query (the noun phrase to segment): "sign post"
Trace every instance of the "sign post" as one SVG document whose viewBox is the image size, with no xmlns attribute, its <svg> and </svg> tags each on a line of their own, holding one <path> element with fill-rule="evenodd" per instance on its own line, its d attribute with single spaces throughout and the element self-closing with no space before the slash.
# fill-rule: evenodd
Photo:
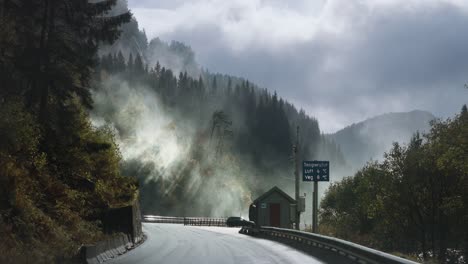
<svg viewBox="0 0 468 264">
<path fill-rule="evenodd" d="M 300 228 L 300 216 L 301 212 L 299 210 L 298 205 L 300 197 L 299 196 L 299 187 L 300 183 L 299 172 L 299 126 L 297 126 L 296 144 L 293 147 L 294 156 L 294 160 L 295 188 L 295 192 L 296 206 L 296 210 L 295 215 L 296 213 L 295 225 L 295 227 L 298 231 Z"/>
<path fill-rule="evenodd" d="M 312 215 L 313 225 L 312 229 L 313 233 L 317 233 L 318 223 L 318 181 L 329 181 L 329 161 L 303 161 L 303 181 L 314 181 L 313 198 L 312 204 L 313 206 Z"/>
</svg>

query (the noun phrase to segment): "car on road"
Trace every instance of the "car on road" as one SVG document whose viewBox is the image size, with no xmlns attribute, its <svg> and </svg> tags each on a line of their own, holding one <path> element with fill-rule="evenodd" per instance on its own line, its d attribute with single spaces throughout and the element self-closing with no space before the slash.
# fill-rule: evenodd
<svg viewBox="0 0 468 264">
<path fill-rule="evenodd" d="M 241 217 L 237 217 L 233 216 L 228 218 L 227 217 L 226 224 L 228 227 L 234 227 L 251 226 L 255 226 L 255 224 L 253 221 L 249 221 Z"/>
</svg>

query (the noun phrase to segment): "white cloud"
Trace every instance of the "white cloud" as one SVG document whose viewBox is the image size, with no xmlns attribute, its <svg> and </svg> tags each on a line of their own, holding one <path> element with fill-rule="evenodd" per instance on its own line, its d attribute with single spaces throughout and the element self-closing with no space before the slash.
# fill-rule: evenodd
<svg viewBox="0 0 468 264">
<path fill-rule="evenodd" d="M 468 79 L 468 34 L 465 34 L 468 23 L 468 0 L 314 0 L 287 1 L 277 0 L 195 0 L 191 1 L 163 1 L 158 4 L 151 1 L 129 1 L 132 11 L 149 36 L 183 41 L 192 46 L 201 64 L 211 70 L 246 77 L 259 84 L 274 90 L 318 118 L 322 129 L 328 132 L 376 114 L 417 109 L 428 110 L 439 116 L 449 116 L 458 111 L 467 98 L 463 85 Z M 326 123 L 321 119 L 334 120 Z M 436 99 L 443 98 L 443 104 Z"/>
<path fill-rule="evenodd" d="M 230 45 L 233 50 L 239 51 L 248 48 L 252 45 L 268 48 L 281 48 L 289 44 L 308 41 L 312 38 L 317 27 L 318 17 L 314 16 L 320 6 L 319 4 L 312 5 L 308 4 L 300 5 L 305 9 L 297 9 L 278 0 L 273 5 L 266 1 L 254 0 L 225 1 L 219 0 L 200 0 L 198 1 L 187 1 L 172 9 L 166 9 L 146 7 L 133 7 L 132 11 L 150 36 L 161 36 L 179 30 L 184 31 L 207 25 L 213 25 L 219 28 L 224 42 Z"/>
<path fill-rule="evenodd" d="M 332 0 L 287 1 L 275 0 L 237 0 L 233 1 L 215 0 L 204 0 L 184 1 L 178 0 L 170 4 L 166 1 L 151 4 L 144 1 L 129 1 L 132 11 L 151 37 L 162 36 L 180 30 L 190 30 L 200 26 L 213 25 L 219 28 L 223 39 L 235 50 L 246 49 L 253 45 L 268 48 L 283 48 L 288 45 L 311 41 L 318 32 L 326 32 L 344 36 L 351 35 L 356 28 L 365 25 L 371 16 L 380 15 L 390 9 L 404 10 L 408 12 L 418 11 L 422 8 L 436 8 L 448 4 L 453 5 L 461 9 L 468 10 L 468 1 L 460 0 L 366 0 L 354 1 Z"/>
</svg>

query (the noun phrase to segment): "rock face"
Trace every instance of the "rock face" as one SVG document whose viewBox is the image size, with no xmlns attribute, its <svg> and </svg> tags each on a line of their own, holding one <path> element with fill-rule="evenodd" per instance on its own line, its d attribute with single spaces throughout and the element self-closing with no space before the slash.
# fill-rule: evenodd
<svg viewBox="0 0 468 264">
<path fill-rule="evenodd" d="M 427 132 L 430 127 L 429 122 L 436 118 L 430 113 L 425 111 L 416 110 L 409 112 L 383 114 L 349 126 L 333 134 L 329 135 L 340 147 L 349 165 L 355 169 L 362 167 L 365 163 L 371 159 L 376 160 L 382 159 L 384 152 L 388 151 L 391 147 L 393 142 L 407 143 L 415 132 Z"/>
</svg>

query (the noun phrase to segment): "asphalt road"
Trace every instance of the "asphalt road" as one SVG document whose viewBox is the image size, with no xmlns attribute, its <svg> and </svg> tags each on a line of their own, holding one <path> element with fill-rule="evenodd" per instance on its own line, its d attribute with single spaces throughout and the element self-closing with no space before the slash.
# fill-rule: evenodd
<svg viewBox="0 0 468 264">
<path fill-rule="evenodd" d="M 166 263 L 171 264 L 182 263 L 203 263 L 242 264 L 253 263 L 257 264 L 270 263 L 286 264 L 299 263 L 347 263 L 351 261 L 340 256 L 335 257 L 333 253 L 318 249 L 312 256 L 277 242 L 252 237 L 238 233 L 239 228 L 207 227 L 184 226 L 179 224 L 164 224 L 144 223 L 143 230 L 147 236 L 147 240 L 138 247 L 115 259 L 110 260 L 105 263 L 125 264 L 127 263 L 144 264 Z"/>
</svg>

